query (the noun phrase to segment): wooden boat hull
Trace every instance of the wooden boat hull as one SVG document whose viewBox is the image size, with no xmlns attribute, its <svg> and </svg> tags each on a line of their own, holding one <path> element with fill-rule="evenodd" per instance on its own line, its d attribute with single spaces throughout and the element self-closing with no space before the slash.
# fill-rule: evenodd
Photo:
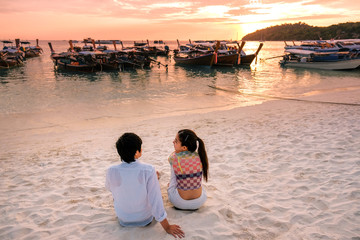
<svg viewBox="0 0 360 240">
<path fill-rule="evenodd" d="M 18 63 L 17 62 L 11 61 L 10 61 L 0 60 L 0 69 L 6 69 L 18 66 L 22 65 Z"/>
<path fill-rule="evenodd" d="M 106 63 L 98 64 L 97 67 L 98 70 L 103 71 L 109 70 L 110 71 L 115 70 L 119 70 L 120 68 L 120 64 L 116 62 L 112 62 L 114 63 Z"/>
<path fill-rule="evenodd" d="M 237 61 L 236 64 L 239 65 L 251 65 L 251 64 L 255 58 L 257 56 L 254 54 L 249 54 L 241 56 L 241 60 L 240 64 L 237 64 Z"/>
<path fill-rule="evenodd" d="M 6 69 L 19 66 L 23 65 L 23 63 L 20 59 L 12 58 L 8 58 L 4 57 L 6 58 L 0 58 L 0 69 Z"/>
<path fill-rule="evenodd" d="M 62 62 L 58 59 L 59 60 L 54 60 L 54 64 L 56 68 L 64 70 L 73 71 L 89 72 L 93 72 L 98 70 L 97 65 L 98 64 L 91 64 L 75 65 Z"/>
<path fill-rule="evenodd" d="M 284 66 L 287 67 L 304 68 L 311 69 L 332 70 L 349 70 L 354 69 L 360 67 L 360 58 L 355 59 L 343 60 L 337 61 L 315 62 L 311 62 L 291 61 L 283 61 L 279 62 Z"/>
<path fill-rule="evenodd" d="M 158 49 L 156 53 L 157 56 L 168 56 L 169 54 L 169 50 L 160 50 Z"/>
<path fill-rule="evenodd" d="M 25 53 L 25 58 L 29 58 L 38 57 L 40 56 L 41 52 L 40 50 L 30 49 L 31 50 L 26 50 Z"/>
<path fill-rule="evenodd" d="M 213 53 L 209 54 L 208 54 L 195 57 L 184 57 L 174 56 L 174 60 L 176 64 L 187 65 L 200 65 L 211 66 L 212 64 L 212 59 L 214 55 Z"/>
<path fill-rule="evenodd" d="M 216 64 L 215 62 L 214 65 L 215 66 L 232 66 L 236 63 L 238 58 L 238 54 L 236 53 L 237 54 L 222 55 L 218 55 Z"/>
</svg>

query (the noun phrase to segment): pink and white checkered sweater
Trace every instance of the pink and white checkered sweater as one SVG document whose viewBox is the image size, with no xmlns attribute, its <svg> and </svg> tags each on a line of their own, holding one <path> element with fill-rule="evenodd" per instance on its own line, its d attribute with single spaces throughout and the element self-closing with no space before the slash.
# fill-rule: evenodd
<svg viewBox="0 0 360 240">
<path fill-rule="evenodd" d="M 177 184 L 177 188 L 183 190 L 190 190 L 197 189 L 201 187 L 202 175 L 202 166 L 200 158 L 197 152 L 183 151 L 184 152 L 177 153 L 173 152 L 169 157 L 169 164 L 173 167 L 176 177 Z"/>
</svg>

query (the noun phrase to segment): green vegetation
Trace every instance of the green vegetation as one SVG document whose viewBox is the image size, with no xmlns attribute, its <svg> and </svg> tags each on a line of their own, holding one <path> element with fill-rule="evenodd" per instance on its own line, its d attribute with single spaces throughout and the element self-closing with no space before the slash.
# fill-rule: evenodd
<svg viewBox="0 0 360 240">
<path fill-rule="evenodd" d="M 262 40 L 271 41 L 289 41 L 293 40 L 297 41 L 304 40 L 313 40 L 322 39 L 326 40 L 331 39 L 355 39 L 360 38 L 360 22 L 350 22 L 333 25 L 326 27 L 317 27 L 308 25 L 305 23 L 300 22 L 293 24 L 285 24 L 269 27 L 264 29 L 258 30 L 243 37 L 242 40 L 258 41 Z"/>
</svg>

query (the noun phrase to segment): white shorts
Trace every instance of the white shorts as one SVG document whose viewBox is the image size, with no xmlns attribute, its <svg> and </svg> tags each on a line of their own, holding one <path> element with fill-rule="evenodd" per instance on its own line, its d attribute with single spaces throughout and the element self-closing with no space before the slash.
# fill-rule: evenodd
<svg viewBox="0 0 360 240">
<path fill-rule="evenodd" d="M 171 177 L 168 189 L 167 189 L 169 201 L 174 205 L 174 207 L 184 210 L 195 210 L 201 207 L 205 202 L 207 198 L 206 192 L 203 186 L 202 187 L 202 193 L 200 197 L 195 199 L 189 200 L 185 200 L 180 196 L 176 187 L 177 186 L 175 173 L 174 172 L 173 168 L 171 168 Z"/>
</svg>

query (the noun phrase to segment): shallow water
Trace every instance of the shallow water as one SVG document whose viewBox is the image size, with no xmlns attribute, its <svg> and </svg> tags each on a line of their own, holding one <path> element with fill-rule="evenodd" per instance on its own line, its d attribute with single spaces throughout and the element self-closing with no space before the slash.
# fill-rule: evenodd
<svg viewBox="0 0 360 240">
<path fill-rule="evenodd" d="M 171 58 L 160 57 L 156 60 L 169 66 L 167 71 L 163 66 L 154 66 L 150 69 L 143 69 L 121 72 L 75 73 L 60 71 L 56 71 L 50 58 L 50 51 L 46 41 L 40 41 L 40 45 L 45 51 L 41 57 L 27 60 L 23 67 L 0 71 L 0 133 L 5 132 L 67 124 L 76 121 L 106 118 L 112 118 L 122 122 L 127 122 L 142 119 L 195 112 L 205 112 L 261 103 L 268 100 L 252 96 L 259 95 L 295 98 L 306 95 L 319 93 L 349 87 L 360 88 L 360 71 L 335 72 L 297 69 L 287 69 L 280 67 L 278 63 L 281 58 L 265 59 L 283 54 L 283 42 L 265 42 L 264 46 L 260 53 L 258 61 L 249 67 L 219 68 L 176 66 Z M 56 52 L 66 51 L 69 44 L 65 41 L 51 41 Z M 244 50 L 248 53 L 254 53 L 258 46 L 258 42 L 247 42 Z M 214 89 L 210 85 L 246 94 L 236 94 Z M 170 49 L 176 49 L 176 42 L 169 42 Z M 21 118 L 27 119 L 20 123 L 12 120 Z M 125 44 L 131 45 L 131 41 Z"/>
</svg>

